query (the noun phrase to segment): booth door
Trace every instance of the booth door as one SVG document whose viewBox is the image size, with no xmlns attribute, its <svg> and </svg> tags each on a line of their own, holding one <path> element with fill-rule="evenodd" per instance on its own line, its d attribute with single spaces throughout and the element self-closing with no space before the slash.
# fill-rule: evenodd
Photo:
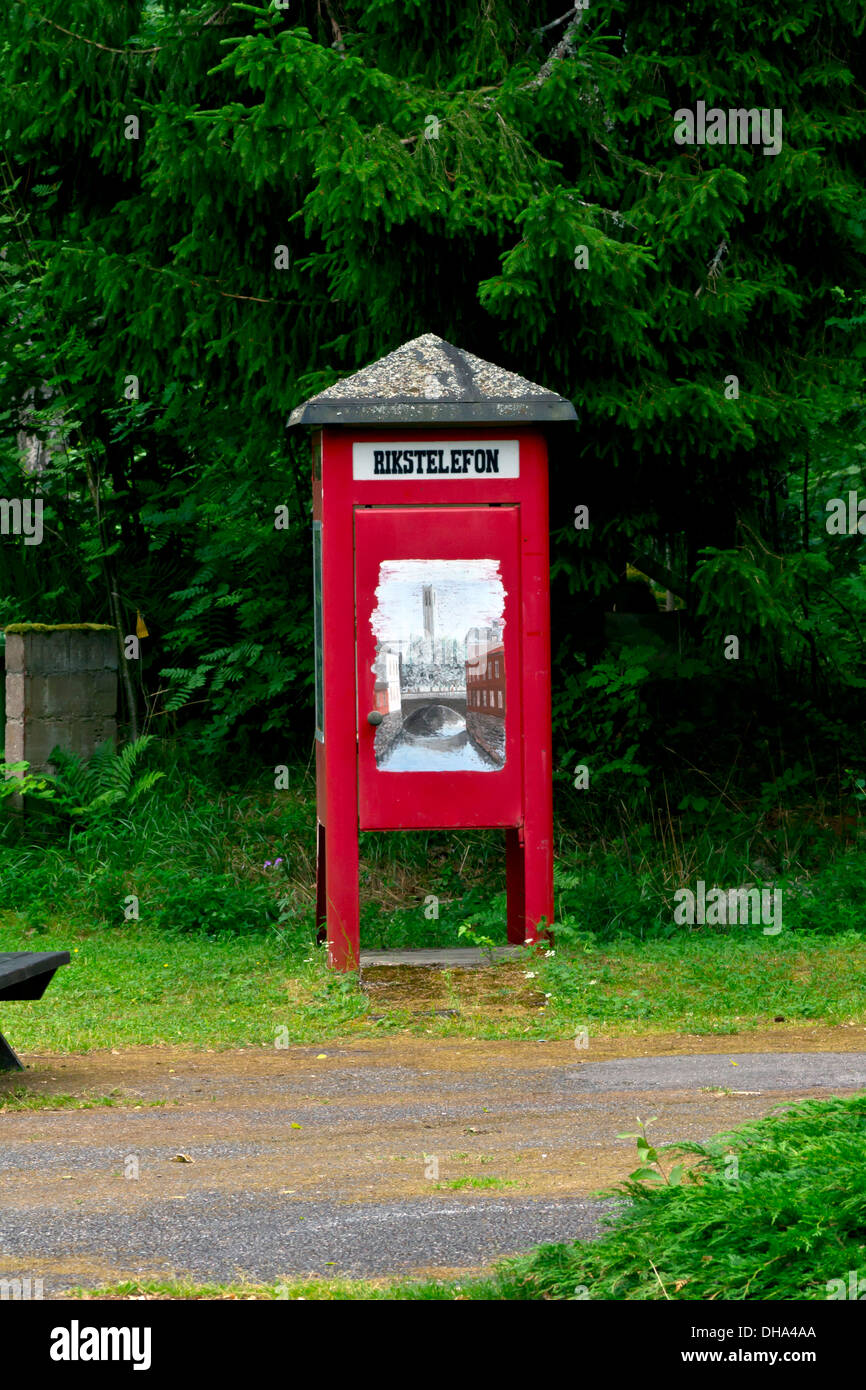
<svg viewBox="0 0 866 1390">
<path fill-rule="evenodd" d="M 518 506 L 474 506 L 355 508 L 355 551 L 359 820 L 361 830 L 466 826 L 508 827 L 520 824 L 522 804 L 520 547 Z"/>
</svg>

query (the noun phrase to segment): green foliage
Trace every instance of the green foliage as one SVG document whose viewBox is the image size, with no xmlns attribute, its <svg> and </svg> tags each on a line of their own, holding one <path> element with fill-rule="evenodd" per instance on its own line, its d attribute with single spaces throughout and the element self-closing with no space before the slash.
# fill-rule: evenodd
<svg viewBox="0 0 866 1390">
<path fill-rule="evenodd" d="M 211 873 L 192 873 L 187 870 L 174 870 L 166 866 L 151 889 L 148 899 L 155 923 L 160 929 L 177 933 L 199 932 L 211 937 L 224 933 L 240 934 L 265 930 L 276 922 L 279 913 L 273 898 L 263 883 L 238 883 L 228 876 Z"/>
<path fill-rule="evenodd" d="M 774 669 L 812 677 L 813 688 L 852 687 L 863 689 L 866 684 L 866 667 L 863 631 L 866 623 L 866 589 L 861 574 L 846 574 L 832 563 L 829 542 L 823 553 L 816 550 L 772 556 L 761 544 L 748 544 L 735 551 L 706 550 L 694 577 L 699 598 L 697 613 L 708 618 L 708 628 L 721 650 L 725 632 L 737 633 L 741 646 L 740 658 L 759 665 L 771 663 Z"/>
<path fill-rule="evenodd" d="M 332 16 L 315 0 L 276 10 L 264 0 L 205 12 L 185 0 L 107 6 L 92 0 L 9 0 L 0 23 L 0 119 L 6 154 L 0 173 L 0 479 L 5 495 L 38 495 L 45 503 L 46 542 L 0 546 L 0 619 L 116 621 L 114 591 L 128 632 L 142 611 L 149 629 L 135 674 L 138 709 L 161 734 L 186 725 L 207 757 L 249 755 L 311 727 L 308 443 L 284 435 L 288 411 L 308 395 L 419 333 L 432 330 L 575 399 L 581 426 L 553 440 L 554 620 L 560 633 L 555 678 L 558 735 L 571 746 L 600 718 L 599 795 L 644 795 L 669 710 L 673 677 L 601 649 L 590 635 L 610 589 L 636 555 L 660 588 L 662 568 L 678 572 L 689 618 L 700 612 L 712 636 L 742 623 L 752 679 L 782 704 L 794 689 L 832 717 L 863 681 L 864 584 L 855 541 L 820 534 L 828 483 L 862 477 L 865 229 L 858 161 L 866 117 L 850 94 L 862 87 L 862 16 L 854 5 L 805 0 L 792 25 L 776 23 L 761 3 L 634 6 L 627 0 L 600 0 L 569 19 L 558 5 L 444 0 L 432 10 L 413 1 L 341 0 Z M 673 139 L 674 112 L 697 102 L 784 110 L 783 148 L 771 157 L 748 145 L 681 147 Z M 679 714 L 699 734 L 715 724 L 714 701 L 701 692 Z M 21 471 L 20 427 L 40 450 L 39 473 Z M 692 649 L 692 675 L 719 678 L 714 653 Z M 590 532 L 570 529 L 576 499 L 590 505 Z M 289 531 L 274 530 L 274 507 L 290 507 Z M 729 373 L 740 378 L 736 400 L 723 390 Z M 575 247 L 588 248 L 588 267 L 575 268 Z"/>
<path fill-rule="evenodd" d="M 465 945 L 469 945 L 483 951 L 489 963 L 493 963 L 494 957 L 493 953 L 498 943 L 491 937 L 479 932 L 471 922 L 465 921 L 459 925 L 457 932 L 458 939 Z"/>
<path fill-rule="evenodd" d="M 5 815 L 0 825 L 0 910 L 5 914 L 19 913 L 29 929 L 41 934 L 45 931 L 48 918 L 60 903 L 65 903 L 74 916 L 79 903 L 85 913 L 93 907 L 80 867 L 66 850 L 53 845 L 29 844 L 23 840 L 24 828 L 16 823 L 19 818 L 7 819 Z"/>
<path fill-rule="evenodd" d="M 693 1160 L 694 1166 L 660 1182 L 657 1155 L 643 1135 L 642 1155 L 649 1166 L 646 1178 L 640 1170 L 613 1192 L 626 1201 L 599 1242 L 545 1247 L 502 1266 L 499 1297 L 565 1299 L 807 1300 L 849 1296 L 849 1272 L 862 1279 L 866 1273 L 866 1179 L 862 1159 L 866 1119 L 866 1097 L 808 1101 L 708 1142 L 665 1145 L 664 1149 Z"/>
<path fill-rule="evenodd" d="M 684 1168 L 683 1164 L 675 1164 L 667 1172 L 661 1162 L 658 1151 L 652 1145 L 647 1135 L 646 1126 L 655 1122 L 656 1116 L 644 1123 L 638 1116 L 639 1132 L 622 1132 L 616 1137 L 635 1139 L 639 1163 L 639 1167 L 629 1175 L 629 1182 L 645 1182 L 664 1183 L 670 1186 L 678 1186 L 682 1184 Z"/>
<path fill-rule="evenodd" d="M 638 868 L 623 855 L 611 854 L 597 857 L 578 873 L 558 865 L 555 876 L 557 923 L 569 928 L 574 926 L 600 940 L 609 940 L 621 936 L 633 936 L 641 939 L 647 936 L 671 935 L 675 932 L 670 906 L 665 900 L 663 880 L 646 861 Z"/>
<path fill-rule="evenodd" d="M 786 887 L 785 902 L 786 923 L 795 931 L 823 934 L 837 934 L 862 931 L 864 921 L 861 904 L 866 898 L 866 863 L 862 854 L 850 853 L 837 858 L 819 873 L 807 879 L 802 875 L 792 879 Z"/>
<path fill-rule="evenodd" d="M 54 791 L 49 778 L 28 772 L 30 762 L 22 761 L 11 764 L 0 761 L 0 800 L 16 795 L 26 795 L 38 799 L 53 799 Z"/>
<path fill-rule="evenodd" d="M 75 822 L 90 823 L 109 820 L 118 808 L 129 809 L 150 792 L 153 787 L 165 774 L 159 770 L 140 771 L 140 766 L 153 738 L 147 735 L 126 746 L 118 753 L 112 741 L 108 740 L 98 747 L 87 761 L 58 747 L 53 750 L 50 759 L 57 771 L 50 780 L 54 790 L 53 807 Z"/>
<path fill-rule="evenodd" d="M 571 700 L 559 698 L 557 704 L 563 725 L 573 724 L 582 730 L 586 743 L 578 746 L 574 762 L 590 765 L 593 786 L 605 792 L 609 785 L 629 791 L 645 790 L 649 783 L 649 767 L 638 759 L 643 737 L 652 726 L 652 719 L 645 700 L 645 687 L 657 653 L 655 649 L 639 646 L 623 648 L 600 659 L 579 678 Z"/>
</svg>

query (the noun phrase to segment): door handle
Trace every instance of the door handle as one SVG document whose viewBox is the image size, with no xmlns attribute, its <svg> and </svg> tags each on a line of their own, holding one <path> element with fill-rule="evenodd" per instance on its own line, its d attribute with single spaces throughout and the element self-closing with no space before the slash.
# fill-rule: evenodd
<svg viewBox="0 0 866 1390">
<path fill-rule="evenodd" d="M 373 726 L 379 726 L 383 721 L 383 716 L 379 711 L 373 710 L 368 713 L 366 717 L 369 724 Z"/>
</svg>

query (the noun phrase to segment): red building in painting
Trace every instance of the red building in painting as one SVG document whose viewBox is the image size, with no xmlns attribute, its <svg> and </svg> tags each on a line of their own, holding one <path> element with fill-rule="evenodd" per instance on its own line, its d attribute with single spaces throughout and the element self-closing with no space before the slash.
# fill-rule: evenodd
<svg viewBox="0 0 866 1390">
<path fill-rule="evenodd" d="M 467 711 L 484 713 L 505 720 L 506 710 L 504 644 L 498 644 L 466 660 L 466 697 Z"/>
</svg>

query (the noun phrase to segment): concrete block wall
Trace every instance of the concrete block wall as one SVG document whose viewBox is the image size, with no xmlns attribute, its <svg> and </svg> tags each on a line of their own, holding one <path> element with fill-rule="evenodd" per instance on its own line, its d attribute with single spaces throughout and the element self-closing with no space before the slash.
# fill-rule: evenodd
<svg viewBox="0 0 866 1390">
<path fill-rule="evenodd" d="M 5 760 L 9 763 L 27 760 L 31 772 L 53 771 L 49 760 L 52 749 L 57 746 L 87 759 L 106 738 L 115 741 L 118 686 L 118 652 L 115 628 L 98 625 L 59 625 L 55 627 L 19 624 L 6 629 L 6 689 Z"/>
</svg>

